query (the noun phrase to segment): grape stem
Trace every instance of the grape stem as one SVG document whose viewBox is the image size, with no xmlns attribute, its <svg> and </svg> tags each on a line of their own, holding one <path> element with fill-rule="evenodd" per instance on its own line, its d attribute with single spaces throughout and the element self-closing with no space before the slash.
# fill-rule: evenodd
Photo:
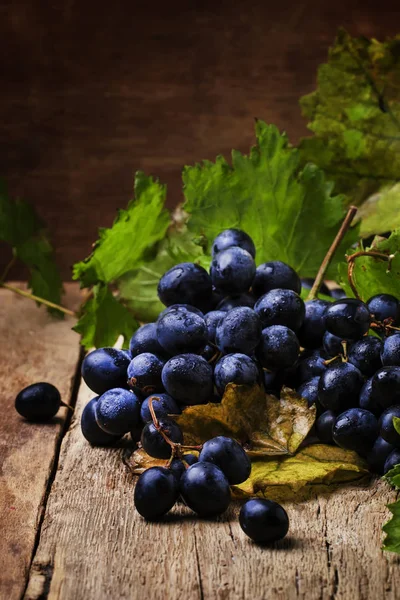
<svg viewBox="0 0 400 600">
<path fill-rule="evenodd" d="M 0 286 L 10 291 L 44 305 L 57 310 L 65 314 L 73 317 L 77 317 L 76 313 L 62 306 L 42 298 L 34 295 L 30 293 L 15 287 L 1 281 L 0 282 Z"/>
<path fill-rule="evenodd" d="M 342 241 L 350 226 L 358 209 L 355 206 L 351 206 L 348 211 L 346 216 L 321 265 L 318 272 L 313 285 L 307 298 L 308 301 L 313 300 L 318 297 L 319 290 L 325 276 L 325 274 L 332 260 L 334 255 Z"/>
<path fill-rule="evenodd" d="M 354 295 L 358 300 L 362 300 L 357 290 L 354 279 L 354 274 L 355 262 L 357 258 L 364 256 L 375 258 L 381 260 L 388 262 L 387 272 L 390 272 L 393 259 L 394 259 L 395 255 L 393 254 L 388 255 L 380 252 L 372 251 L 359 251 L 347 257 L 346 258 L 348 265 L 348 280 L 351 288 Z"/>
</svg>

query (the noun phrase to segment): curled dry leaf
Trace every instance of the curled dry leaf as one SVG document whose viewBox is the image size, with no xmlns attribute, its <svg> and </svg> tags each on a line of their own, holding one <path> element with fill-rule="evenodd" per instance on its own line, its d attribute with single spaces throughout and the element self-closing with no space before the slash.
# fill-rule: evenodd
<svg viewBox="0 0 400 600">
<path fill-rule="evenodd" d="M 319 444 L 315 444 L 302 449 L 294 456 L 286 457 L 264 458 L 253 461 L 251 474 L 248 480 L 239 486 L 235 486 L 235 494 L 238 498 L 258 495 L 272 497 L 275 493 L 276 486 L 281 486 L 286 497 L 291 491 L 296 493 L 305 486 L 316 485 L 337 484 L 356 480 L 365 476 L 369 472 L 364 462 L 355 452 L 344 450 L 338 447 Z"/>
<path fill-rule="evenodd" d="M 191 406 L 185 409 L 181 415 L 175 417 L 183 432 L 186 444 L 195 445 L 200 444 L 215 436 L 222 435 L 233 437 L 245 445 L 250 456 L 255 457 L 273 455 L 281 455 L 294 454 L 309 432 L 315 420 L 316 412 L 315 407 L 309 408 L 307 401 L 288 388 L 283 388 L 280 399 L 266 393 L 257 385 L 249 387 L 232 384 L 228 384 L 221 403 Z"/>
</svg>

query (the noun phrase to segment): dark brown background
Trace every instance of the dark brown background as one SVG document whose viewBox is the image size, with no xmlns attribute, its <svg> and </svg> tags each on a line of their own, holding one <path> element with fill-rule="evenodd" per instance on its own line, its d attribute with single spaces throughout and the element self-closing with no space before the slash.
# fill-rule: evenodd
<svg viewBox="0 0 400 600">
<path fill-rule="evenodd" d="M 381 39 L 400 30 L 398 1 L 330 0 L 244 2 L 209 0 L 149 2 L 121 1 L 108 2 L 28 0 L 0 1 L 0 175 L 5 177 L 12 192 L 32 201 L 48 224 L 65 280 L 70 278 L 70 264 L 87 255 L 99 226 L 110 226 L 117 208 L 125 205 L 131 194 L 134 171 L 140 169 L 159 176 L 169 186 L 168 201 L 169 207 L 181 200 L 180 171 L 182 165 L 223 153 L 227 155 L 232 147 L 246 151 L 253 141 L 253 117 L 259 117 L 286 130 L 294 142 L 307 131 L 298 107 L 298 97 L 314 89 L 317 66 L 324 61 L 339 25 L 345 26 L 354 35 L 363 34 Z M 3 248 L 0 264 L 7 262 Z M 14 269 L 13 276 L 21 276 L 22 272 Z"/>
</svg>

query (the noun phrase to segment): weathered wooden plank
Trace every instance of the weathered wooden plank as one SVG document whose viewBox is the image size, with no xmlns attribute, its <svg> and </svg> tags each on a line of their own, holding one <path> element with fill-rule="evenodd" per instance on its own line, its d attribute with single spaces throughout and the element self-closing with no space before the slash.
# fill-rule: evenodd
<svg viewBox="0 0 400 600">
<path fill-rule="evenodd" d="M 14 399 L 20 389 L 37 381 L 49 381 L 58 387 L 64 400 L 69 401 L 79 356 L 79 337 L 71 330 L 72 318 L 61 321 L 48 315 L 44 308 L 38 308 L 32 301 L 16 296 L 10 292 L 0 289 L 0 359 L 1 371 L 0 404 L 1 409 L 0 432 L 0 597 L 9 600 L 20 598 L 24 590 L 34 547 L 36 535 L 41 516 L 42 507 L 67 412 L 64 407 L 49 424 L 30 424 L 19 416 L 14 409 Z M 64 302 L 70 307 L 76 305 L 79 293 L 75 284 L 69 287 Z"/>
<path fill-rule="evenodd" d="M 100 600 L 108 598 L 153 599 L 267 599 L 276 600 L 299 599 L 310 600 L 395 598 L 400 585 L 399 558 L 381 551 L 381 525 L 389 517 L 385 504 L 396 496 L 381 482 L 365 488 L 351 487 L 332 493 L 322 493 L 308 501 L 293 502 L 287 505 L 291 521 L 290 536 L 270 549 L 259 547 L 248 540 L 241 531 L 237 518 L 238 507 L 233 506 L 227 515 L 217 521 L 198 520 L 183 506 L 178 507 L 164 523 L 147 524 L 136 513 L 133 504 L 133 479 L 121 462 L 123 449 L 94 449 L 87 444 L 81 435 L 79 420 L 83 406 L 93 395 L 83 383 L 78 398 L 78 405 L 69 431 L 63 440 L 58 470 L 47 505 L 40 542 L 33 561 L 25 600 L 36 600 L 42 598 Z"/>
</svg>

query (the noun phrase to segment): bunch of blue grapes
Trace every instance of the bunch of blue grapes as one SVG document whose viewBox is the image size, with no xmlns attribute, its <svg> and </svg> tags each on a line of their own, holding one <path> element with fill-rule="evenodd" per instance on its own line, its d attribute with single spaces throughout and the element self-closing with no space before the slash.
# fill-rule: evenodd
<svg viewBox="0 0 400 600">
<path fill-rule="evenodd" d="M 366 302 L 346 297 L 342 289 L 331 290 L 324 284 L 320 291 L 332 299 L 303 301 L 300 290 L 312 287 L 313 280 L 303 279 L 288 265 L 278 260 L 255 265 L 255 244 L 244 231 L 229 229 L 219 234 L 212 245 L 212 260 L 209 272 L 198 264 L 181 263 L 168 270 L 158 282 L 158 295 L 165 308 L 156 321 L 140 327 L 130 341 L 129 350 L 102 348 L 90 353 L 83 362 L 82 377 L 96 395 L 84 409 L 81 423 L 83 435 L 93 445 L 112 445 L 127 433 L 152 457 L 166 461 L 164 466 L 150 468 L 140 476 L 135 489 L 135 505 L 140 514 L 148 519 L 160 518 L 182 499 L 199 516 L 216 516 L 226 511 L 230 500 L 230 486 L 246 481 L 252 465 L 238 441 L 222 436 L 209 440 L 201 447 L 191 448 L 184 445 L 183 434 L 174 417 L 192 405 L 220 402 L 228 383 L 264 386 L 266 392 L 279 398 L 284 385 L 293 389 L 317 410 L 317 419 L 309 439 L 355 451 L 365 458 L 373 472 L 384 473 L 400 462 L 400 435 L 394 427 L 393 417 L 400 416 L 400 307 L 398 299 L 386 294 L 375 295 Z M 288 530 L 288 518 L 283 508 L 266 500 L 255 499 L 243 505 L 240 520 L 243 530 L 256 541 L 269 541 L 282 538 Z"/>
</svg>

